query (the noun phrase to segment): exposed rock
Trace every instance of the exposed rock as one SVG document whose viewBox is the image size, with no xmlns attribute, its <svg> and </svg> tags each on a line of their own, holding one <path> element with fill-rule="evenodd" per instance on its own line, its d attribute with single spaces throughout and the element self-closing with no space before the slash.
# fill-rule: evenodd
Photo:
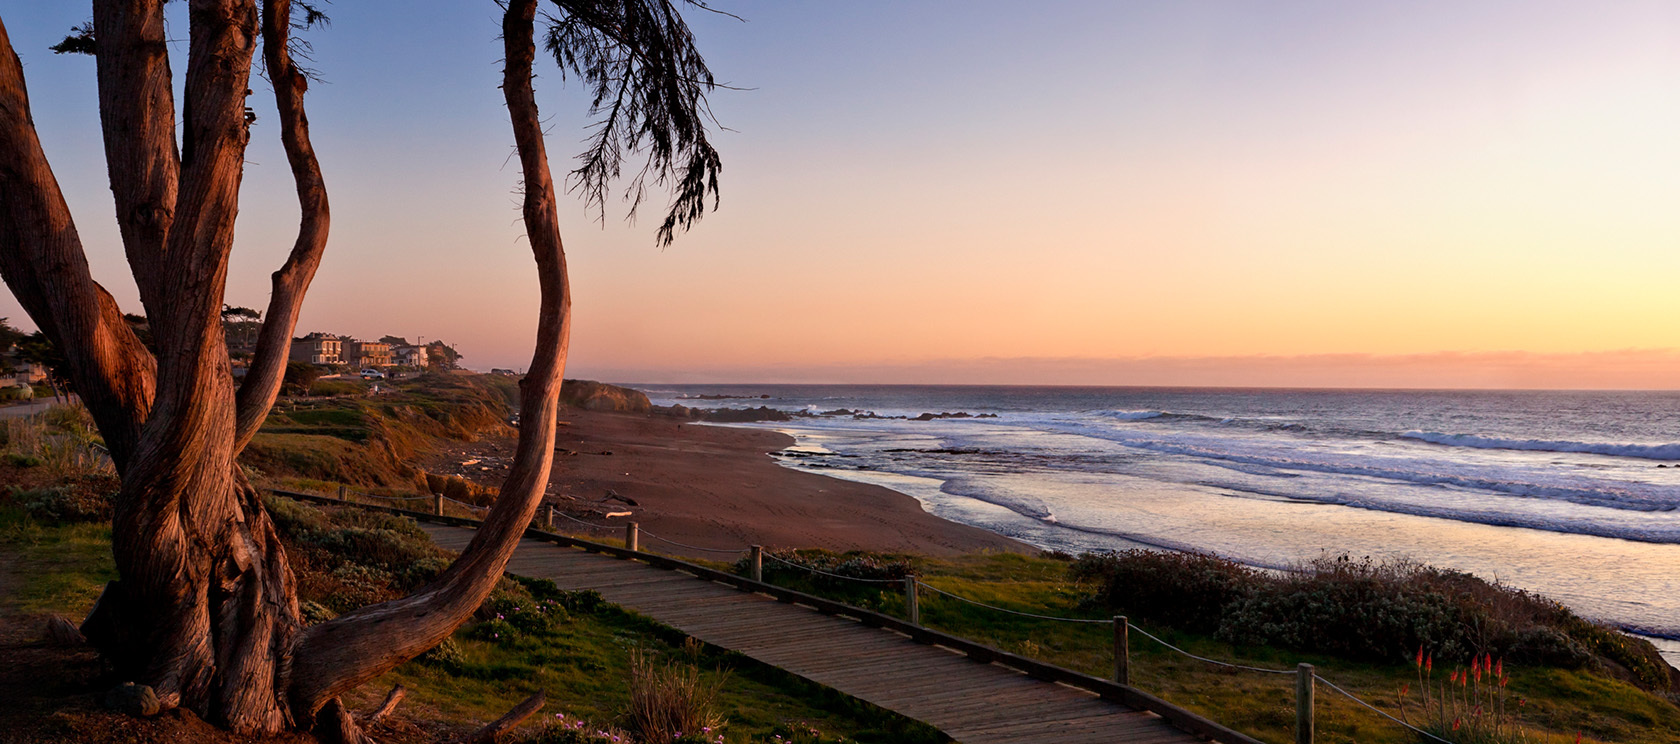
<svg viewBox="0 0 1680 744">
<path fill-rule="evenodd" d="M 703 415 L 703 411 L 687 407 L 680 404 L 675 404 L 668 406 L 652 406 L 650 412 L 659 415 L 669 416 L 674 418 L 685 419 L 694 419 Z"/>
<path fill-rule="evenodd" d="M 704 421 L 725 422 L 788 421 L 792 419 L 787 412 L 763 406 L 755 408 L 729 409 L 714 409 L 705 411 Z"/>
<path fill-rule="evenodd" d="M 104 701 L 106 707 L 117 712 L 136 717 L 150 717 L 158 714 L 161 709 L 161 704 L 152 687 L 129 682 L 111 689 L 106 695 Z"/>
<path fill-rule="evenodd" d="M 592 411 L 600 411 L 634 413 L 649 413 L 653 407 L 645 394 L 635 390 L 593 381 L 568 379 L 564 381 L 561 391 L 561 402 L 566 405 Z"/>
</svg>

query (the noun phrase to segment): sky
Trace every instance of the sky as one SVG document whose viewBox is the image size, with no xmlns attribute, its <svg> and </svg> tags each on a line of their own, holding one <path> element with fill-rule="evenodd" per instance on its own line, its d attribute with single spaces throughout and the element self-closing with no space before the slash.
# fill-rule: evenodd
<svg viewBox="0 0 1680 744">
<path fill-rule="evenodd" d="M 823 382 L 1402 387 L 1680 388 L 1680 28 L 1680 5 L 1669 2 L 1115 2 L 716 0 L 741 19 L 689 11 L 700 47 L 725 89 L 711 95 L 723 160 L 722 207 L 667 249 L 653 239 L 665 202 L 655 196 L 634 224 L 611 202 L 604 222 L 573 197 L 560 204 L 576 300 L 570 375 L 629 382 Z M 331 28 L 307 33 L 322 77 L 306 101 L 333 206 L 332 238 L 298 328 L 372 338 L 388 334 L 450 342 L 477 369 L 527 366 L 534 340 L 537 288 L 520 221 L 511 133 L 498 87 L 501 55 L 494 1 L 334 2 Z M 0 0 L 0 14 L 25 65 L 37 126 L 77 220 L 96 275 L 127 309 L 140 307 L 117 239 L 98 128 L 92 58 L 52 55 L 46 48 L 91 14 L 84 3 Z M 226 301 L 259 308 L 296 232 L 297 209 L 266 82 L 253 84 L 256 114 Z M 584 145 L 587 91 L 548 62 L 536 81 L 557 174 Z M 175 70 L 185 71 L 185 21 L 173 4 Z M 0 296 L 0 315 L 31 328 L 10 294 Z"/>
</svg>

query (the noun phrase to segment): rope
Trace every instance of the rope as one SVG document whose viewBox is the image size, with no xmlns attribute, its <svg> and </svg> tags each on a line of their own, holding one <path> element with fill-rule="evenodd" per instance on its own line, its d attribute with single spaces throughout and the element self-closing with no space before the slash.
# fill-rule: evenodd
<svg viewBox="0 0 1680 744">
<path fill-rule="evenodd" d="M 600 525 L 585 521 L 577 518 L 556 509 L 554 513 L 572 521 L 595 529 L 614 530 L 620 529 L 612 525 Z"/>
<path fill-rule="evenodd" d="M 673 545 L 694 550 L 718 553 L 727 553 L 732 554 L 746 552 L 750 551 L 750 548 L 722 549 L 708 548 L 698 546 L 690 545 L 659 536 L 643 529 L 639 529 L 639 534 Z"/>
<path fill-rule="evenodd" d="M 1449 740 L 1436 736 L 1399 719 L 1344 690 L 1323 677 L 1314 673 L 1314 678 L 1351 700 L 1408 729 L 1427 738 L 1446 744 L 1453 744 Z"/>
<path fill-rule="evenodd" d="M 987 604 L 963 597 L 940 589 L 931 585 L 918 581 L 917 585 L 931 590 L 937 593 L 966 603 L 1004 613 L 1033 618 L 1065 622 L 1095 624 L 1113 624 L 1112 620 L 1069 618 L 1043 615 L 1012 610 Z"/>
<path fill-rule="evenodd" d="M 357 492 L 348 492 L 357 496 L 368 497 L 398 501 L 431 500 L 431 496 L 397 496 Z"/>
<path fill-rule="evenodd" d="M 834 578 L 866 583 L 898 584 L 902 583 L 902 579 L 870 579 L 846 576 L 824 571 L 783 559 L 767 551 L 764 556 L 789 566 L 810 572 Z"/>
<path fill-rule="evenodd" d="M 1285 674 L 1292 675 L 1297 674 L 1297 670 L 1281 670 L 1256 667 L 1221 661 L 1195 655 L 1174 646 L 1132 624 L 1131 629 L 1165 647 L 1171 650 L 1190 658 L 1214 665 L 1231 668 L 1271 674 Z"/>
<path fill-rule="evenodd" d="M 454 503 L 474 512 L 481 511 L 489 511 L 488 507 L 483 507 L 459 501 L 444 495 L 441 499 Z"/>
</svg>

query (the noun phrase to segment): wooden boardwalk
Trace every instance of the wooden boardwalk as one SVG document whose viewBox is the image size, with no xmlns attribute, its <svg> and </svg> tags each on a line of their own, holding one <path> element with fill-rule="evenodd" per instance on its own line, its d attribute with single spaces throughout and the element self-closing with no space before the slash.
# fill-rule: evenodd
<svg viewBox="0 0 1680 744">
<path fill-rule="evenodd" d="M 526 538 L 506 569 L 518 575 L 549 579 L 567 590 L 594 589 L 609 601 L 665 623 L 707 643 L 726 648 L 935 727 L 966 744 L 1053 742 L 1060 744 L 1172 744 L 1200 741 L 1152 713 L 1136 710 L 1072 686 L 1043 681 L 995 663 L 981 663 L 950 649 L 918 642 L 898 632 L 878 628 L 677 571 Z M 468 528 L 425 523 L 421 524 L 443 548 L 464 549 L 474 532 Z"/>
</svg>

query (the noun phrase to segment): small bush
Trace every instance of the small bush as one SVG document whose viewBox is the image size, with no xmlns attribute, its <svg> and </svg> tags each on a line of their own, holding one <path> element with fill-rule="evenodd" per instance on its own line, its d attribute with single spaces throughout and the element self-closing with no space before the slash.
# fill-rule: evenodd
<svg viewBox="0 0 1680 744">
<path fill-rule="evenodd" d="M 17 453 L 7 453 L 6 456 L 8 463 L 16 467 L 23 468 L 28 468 L 37 467 L 43 464 L 43 460 L 39 457 L 32 455 Z"/>
<path fill-rule="evenodd" d="M 446 638 L 440 643 L 417 658 L 418 662 L 443 669 L 452 673 L 460 669 L 467 659 L 458 644 L 452 638 Z"/>
<path fill-rule="evenodd" d="M 1117 553 L 1082 555 L 1070 565 L 1070 575 L 1076 581 L 1095 584 L 1094 593 L 1084 604 L 1168 624 L 1186 631 L 1212 634 L 1218 630 L 1224 610 L 1263 580 L 1255 570 L 1213 555 L 1135 549 Z"/>
<path fill-rule="evenodd" d="M 702 681 L 700 670 L 692 664 L 675 662 L 659 663 L 651 652 L 636 648 L 630 656 L 630 702 L 626 716 L 633 732 L 644 742 L 669 742 L 678 740 L 685 735 L 716 732 L 726 722 L 716 709 L 718 695 L 725 680 L 722 676 L 711 682 Z"/>
<path fill-rule="evenodd" d="M 110 496 L 90 489 L 62 485 L 53 487 L 30 490 L 11 489 L 9 496 L 12 501 L 22 507 L 33 519 L 46 524 L 63 524 L 110 521 L 113 513 L 113 504 Z"/>
<path fill-rule="evenodd" d="M 771 581 L 790 578 L 807 580 L 816 585 L 847 589 L 858 589 L 858 584 L 801 569 L 812 569 L 836 576 L 873 581 L 900 581 L 916 572 L 915 566 L 910 560 L 855 551 L 842 553 L 819 550 L 795 550 L 791 551 L 767 551 L 762 566 L 765 579 Z M 742 575 L 750 575 L 750 556 L 741 558 L 732 566 L 735 572 Z"/>
</svg>

